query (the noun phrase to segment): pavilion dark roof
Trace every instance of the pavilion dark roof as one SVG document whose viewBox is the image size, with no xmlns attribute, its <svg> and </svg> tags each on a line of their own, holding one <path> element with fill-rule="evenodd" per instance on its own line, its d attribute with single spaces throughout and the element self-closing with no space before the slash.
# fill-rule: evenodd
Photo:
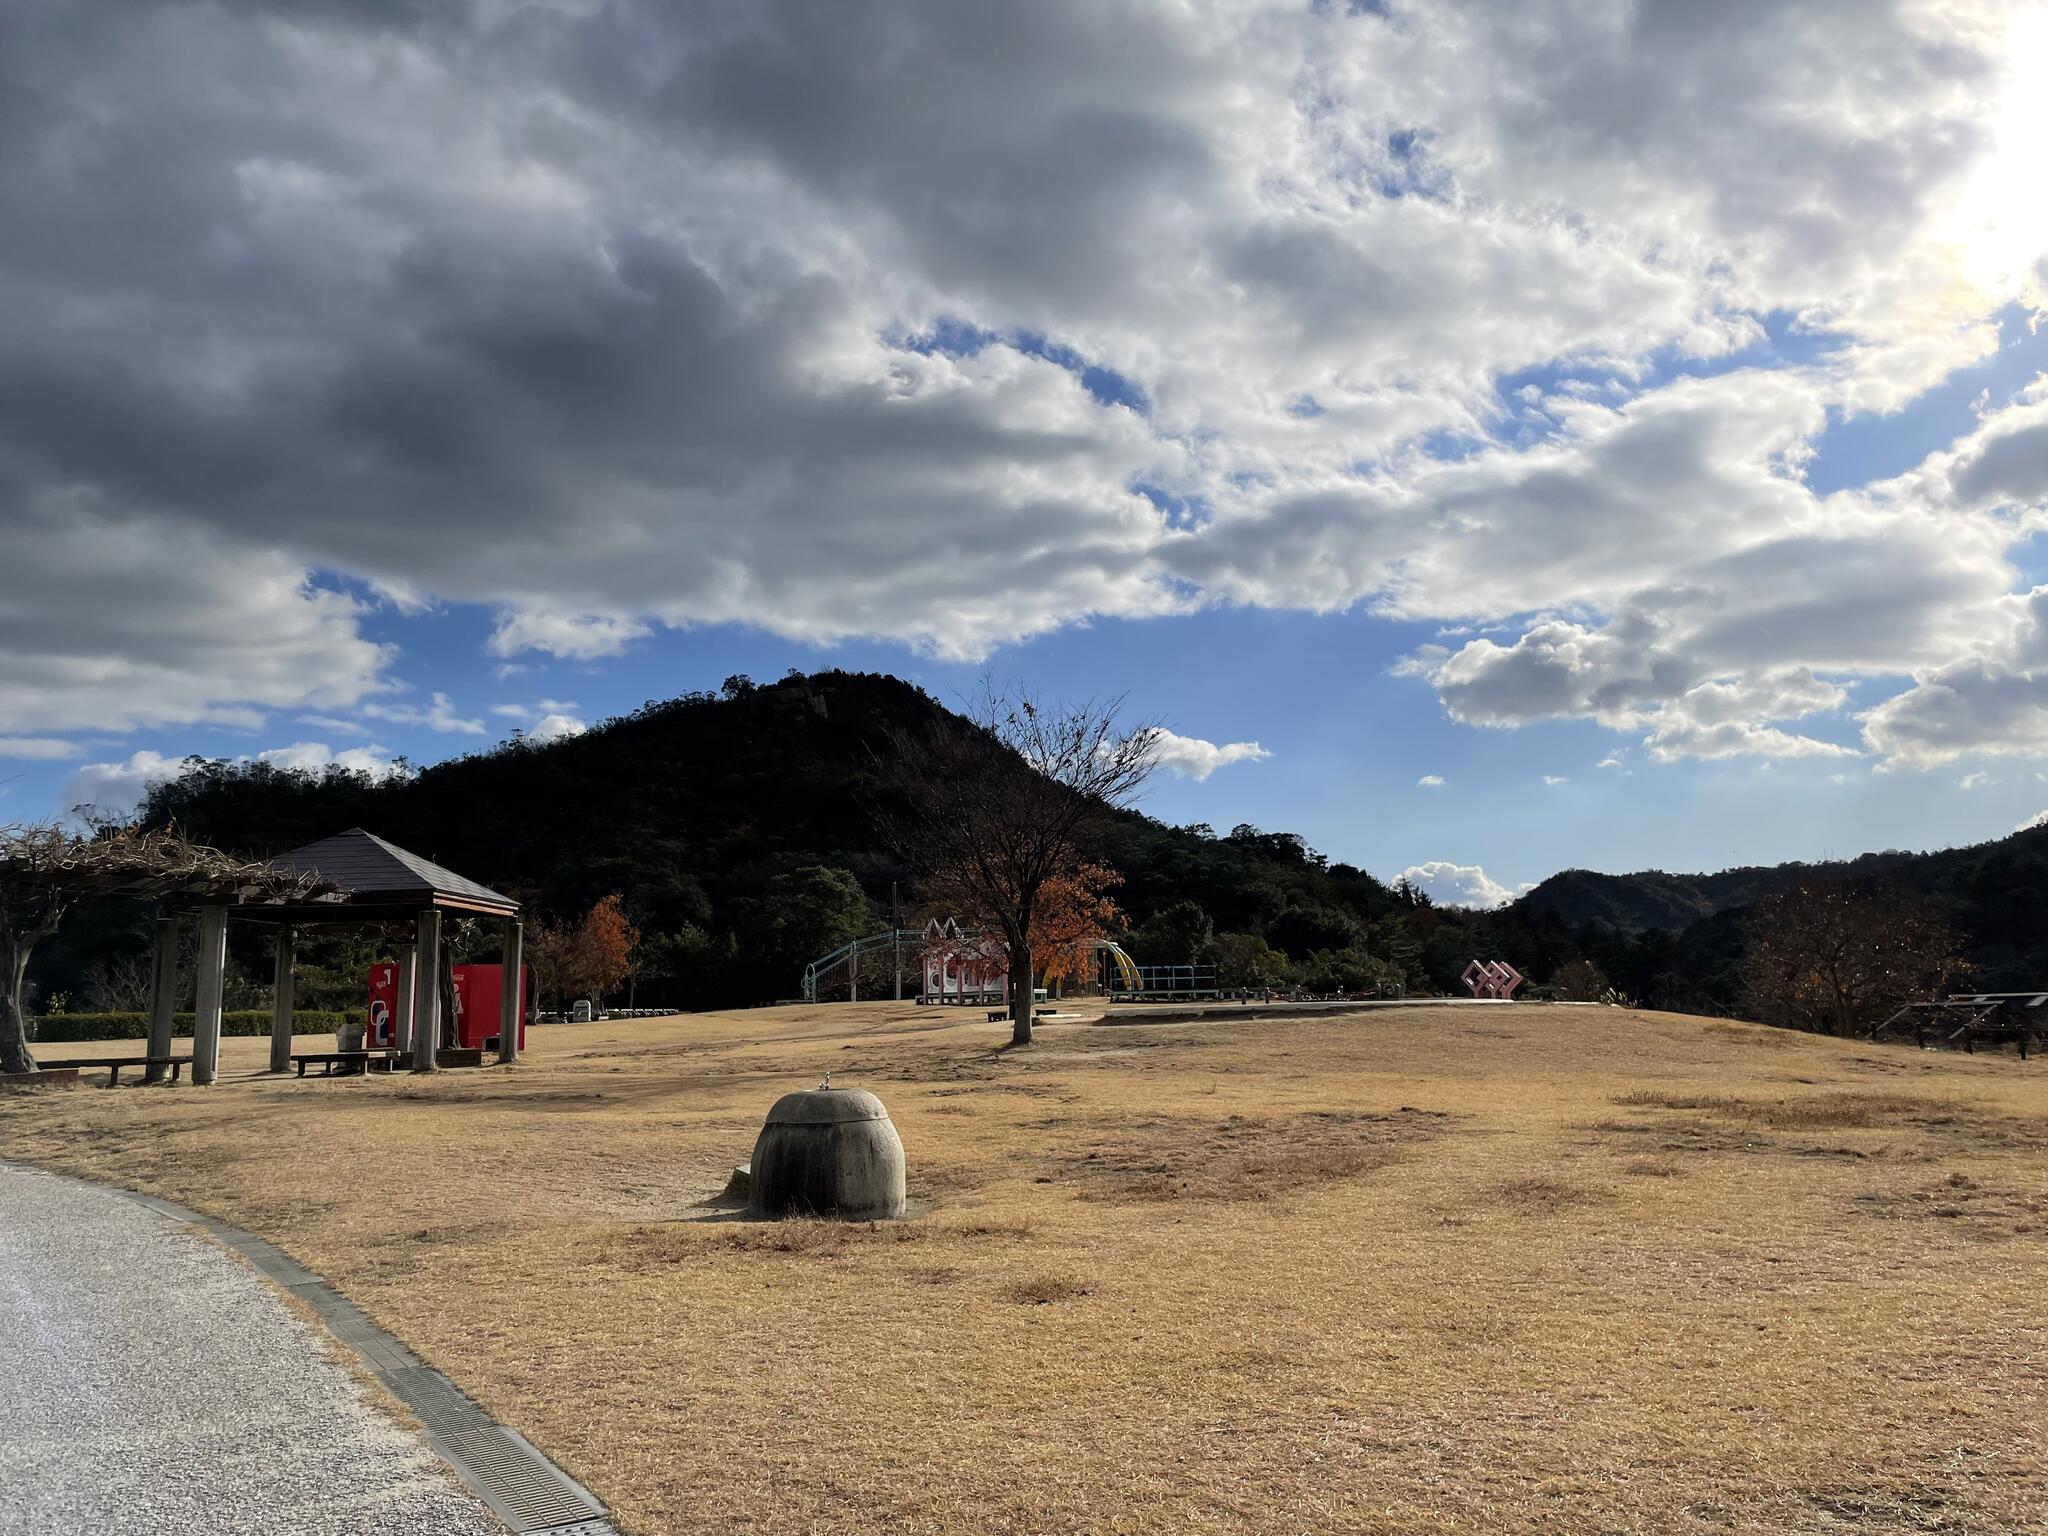
<svg viewBox="0 0 2048 1536">
<path fill-rule="evenodd" d="M 293 873 L 312 873 L 336 887 L 348 904 L 377 904 L 450 905 L 510 914 L 519 911 L 518 902 L 358 827 L 285 853 L 269 861 L 272 868 Z"/>
</svg>

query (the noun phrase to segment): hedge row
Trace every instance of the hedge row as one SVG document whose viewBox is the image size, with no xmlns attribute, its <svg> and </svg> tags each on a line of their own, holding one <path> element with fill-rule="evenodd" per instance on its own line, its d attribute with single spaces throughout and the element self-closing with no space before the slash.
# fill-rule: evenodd
<svg viewBox="0 0 2048 1536">
<path fill-rule="evenodd" d="M 52 1043 L 147 1038 L 147 1015 L 141 1012 L 114 1012 L 106 1013 L 71 1013 L 42 1016 L 36 1023 L 35 1042 Z M 221 1030 L 224 1036 L 268 1036 L 272 1025 L 269 1009 L 225 1011 Z M 301 1010 L 294 1013 L 294 1033 L 301 1034 L 333 1033 L 354 1014 Z M 187 1012 L 175 1014 L 173 1030 L 175 1037 L 188 1038 L 193 1034 L 194 1014 Z"/>
</svg>

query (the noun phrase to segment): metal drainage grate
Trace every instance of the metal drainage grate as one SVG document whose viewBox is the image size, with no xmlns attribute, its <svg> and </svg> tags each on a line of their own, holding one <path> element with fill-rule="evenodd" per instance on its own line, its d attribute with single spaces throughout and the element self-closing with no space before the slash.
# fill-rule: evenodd
<svg viewBox="0 0 2048 1536">
<path fill-rule="evenodd" d="M 446 1454 L 484 1496 L 487 1502 L 520 1532 L 586 1527 L 604 1512 L 598 1504 L 511 1432 L 495 1427 L 438 1437 Z"/>
<path fill-rule="evenodd" d="M 424 1367 L 377 1372 L 430 1429 L 445 1436 L 489 1428 L 493 1423 L 489 1415 L 438 1372 Z"/>
</svg>

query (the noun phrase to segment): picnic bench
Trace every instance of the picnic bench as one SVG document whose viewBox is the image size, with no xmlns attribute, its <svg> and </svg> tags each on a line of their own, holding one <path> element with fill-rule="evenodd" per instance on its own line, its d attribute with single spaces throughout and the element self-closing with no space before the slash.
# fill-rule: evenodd
<svg viewBox="0 0 2048 1536">
<path fill-rule="evenodd" d="M 305 1077 L 309 1066 L 321 1066 L 320 1075 L 357 1075 L 373 1070 L 394 1071 L 410 1069 L 413 1053 L 390 1050 L 351 1050 L 341 1051 L 296 1053 L 290 1058 L 297 1066 L 296 1076 Z M 435 1055 L 436 1064 L 441 1068 L 479 1067 L 483 1064 L 484 1050 L 474 1047 L 442 1047 Z"/>
<path fill-rule="evenodd" d="M 153 1066 L 168 1067 L 171 1081 L 178 1081 L 183 1067 L 193 1061 L 191 1056 L 152 1057 L 140 1056 L 112 1058 L 82 1058 L 40 1061 L 38 1065 L 45 1070 L 77 1069 L 82 1070 L 105 1068 L 109 1071 L 108 1086 L 118 1085 L 120 1072 L 125 1068 L 137 1067 L 146 1069 Z"/>
<path fill-rule="evenodd" d="M 321 1069 L 320 1076 L 351 1075 L 368 1072 L 373 1058 L 388 1067 L 389 1060 L 395 1053 L 386 1051 L 348 1050 L 343 1051 L 295 1053 L 290 1058 L 296 1067 L 296 1076 L 306 1077 L 309 1066 L 318 1065 Z"/>
</svg>

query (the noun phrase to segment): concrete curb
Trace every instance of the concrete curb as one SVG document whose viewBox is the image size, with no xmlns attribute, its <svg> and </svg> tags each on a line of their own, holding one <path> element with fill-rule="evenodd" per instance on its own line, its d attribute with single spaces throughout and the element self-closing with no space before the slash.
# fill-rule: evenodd
<svg viewBox="0 0 2048 1536">
<path fill-rule="evenodd" d="M 370 1319 L 325 1281 L 264 1239 L 164 1199 L 2 1159 L 0 1166 L 84 1185 L 123 1197 L 171 1221 L 196 1229 L 242 1257 L 269 1280 L 310 1307 L 336 1342 L 352 1352 L 380 1383 L 411 1408 L 426 1428 L 431 1447 L 453 1468 L 465 1485 L 519 1536 L 618 1536 L 601 1502 L 551 1462 L 517 1432 L 498 1423 L 444 1375 L 430 1367 Z"/>
</svg>

